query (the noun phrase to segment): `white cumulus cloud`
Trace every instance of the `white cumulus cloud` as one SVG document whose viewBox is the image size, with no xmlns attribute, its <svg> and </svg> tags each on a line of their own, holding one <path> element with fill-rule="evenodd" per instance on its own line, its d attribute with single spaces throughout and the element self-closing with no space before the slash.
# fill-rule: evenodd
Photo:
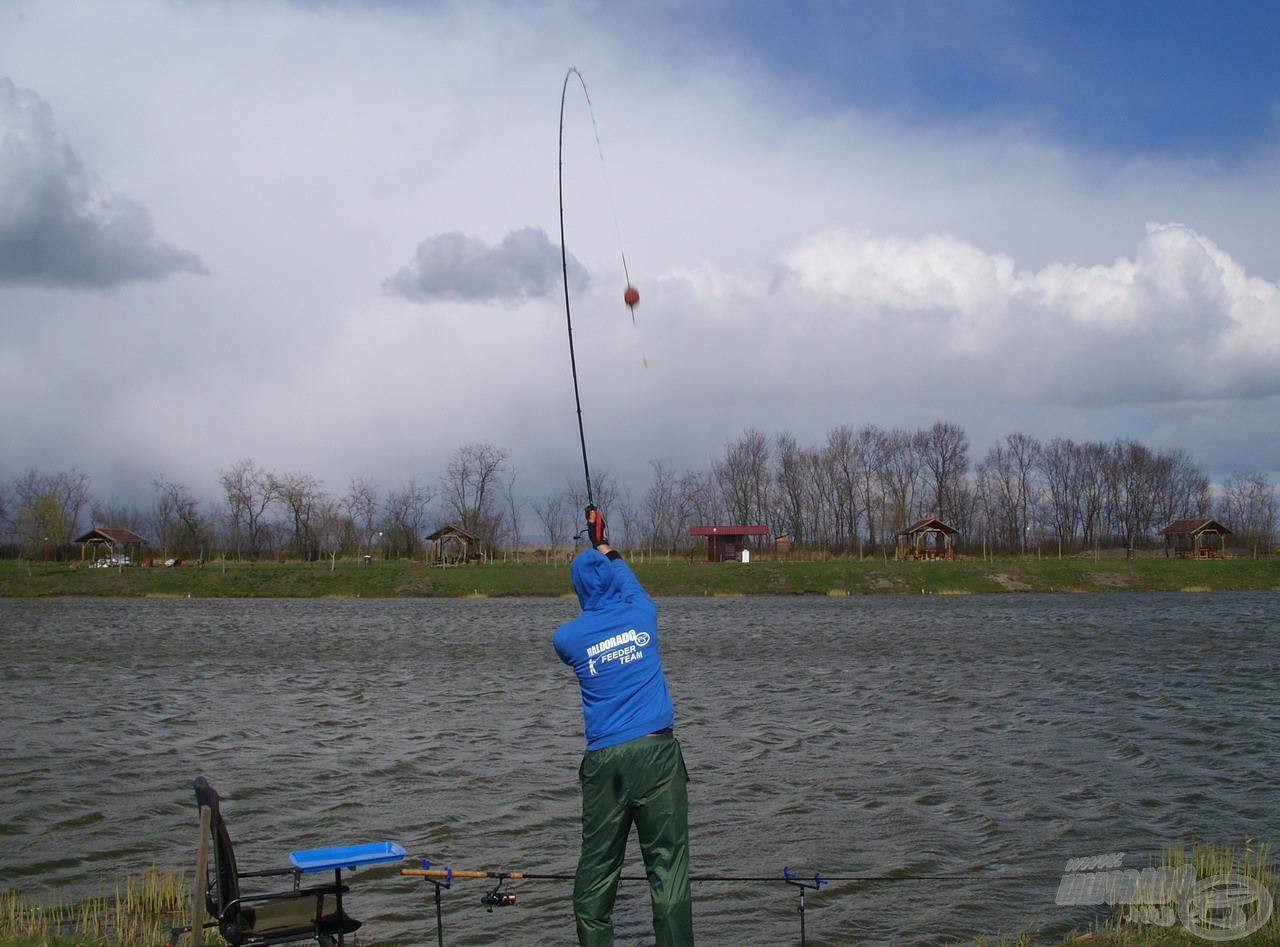
<svg viewBox="0 0 1280 947">
<path fill-rule="evenodd" d="M 852 314 L 858 327 L 892 335 L 913 358 L 933 358 L 943 371 L 952 357 L 985 363 L 980 383 L 989 389 L 1043 399 L 1117 403 L 1132 400 L 1202 400 L 1226 397 L 1257 398 L 1280 394 L 1280 287 L 1248 273 L 1209 238 L 1179 224 L 1151 224 L 1132 256 L 1094 267 L 1055 262 L 1036 271 L 1019 270 L 1010 256 L 985 251 L 955 236 L 935 234 L 909 240 L 838 229 L 815 235 L 782 256 L 787 289 Z"/>
</svg>

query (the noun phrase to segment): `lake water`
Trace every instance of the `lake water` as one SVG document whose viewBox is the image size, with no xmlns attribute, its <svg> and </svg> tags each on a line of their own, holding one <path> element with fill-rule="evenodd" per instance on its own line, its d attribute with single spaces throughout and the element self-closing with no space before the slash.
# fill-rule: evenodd
<svg viewBox="0 0 1280 947">
<path fill-rule="evenodd" d="M 1280 704 L 1274 690 L 1280 596 L 1260 593 L 660 599 L 664 657 L 690 773 L 692 868 L 699 876 L 781 878 L 784 866 L 805 877 L 894 876 L 892 883 L 837 880 L 805 895 L 809 944 L 939 944 L 1029 929 L 1048 936 L 1091 922 L 1091 909 L 1058 906 L 1054 898 L 1067 859 L 1124 851 L 1124 867 L 1142 867 L 1171 843 L 1200 838 L 1241 846 L 1247 838 L 1280 843 Z M 197 817 L 190 781 L 203 773 L 220 792 L 242 868 L 283 867 L 294 849 L 390 839 L 439 867 L 572 874 L 577 855 L 581 721 L 576 684 L 551 651 L 550 630 L 577 612 L 572 600 L 80 600 L 0 600 L 3 712 L 0 740 L 0 885 L 62 899 L 113 892 L 122 873 L 193 866 Z M 572 944 L 568 881 L 517 881 L 518 904 L 485 911 L 483 881 L 458 881 L 443 896 L 446 944 Z M 699 881 L 694 887 L 696 928 L 703 944 L 799 944 L 798 888 L 771 881 Z M 357 871 L 349 903 L 366 943 L 436 944 L 432 887 L 391 865 Z M 647 888 L 624 883 L 615 916 L 620 942 L 647 943 Z M 634 850 L 626 872 L 642 873 Z"/>
</svg>

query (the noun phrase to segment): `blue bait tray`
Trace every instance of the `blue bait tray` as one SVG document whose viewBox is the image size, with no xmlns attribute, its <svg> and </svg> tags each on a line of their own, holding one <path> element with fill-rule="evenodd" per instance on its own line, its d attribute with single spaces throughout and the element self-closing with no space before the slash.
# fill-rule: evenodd
<svg viewBox="0 0 1280 947">
<path fill-rule="evenodd" d="M 373 843 L 297 851 L 290 853 L 290 860 L 295 867 L 304 872 L 347 869 L 373 864 L 403 859 L 405 855 L 405 849 L 396 843 L 388 842 Z"/>
</svg>

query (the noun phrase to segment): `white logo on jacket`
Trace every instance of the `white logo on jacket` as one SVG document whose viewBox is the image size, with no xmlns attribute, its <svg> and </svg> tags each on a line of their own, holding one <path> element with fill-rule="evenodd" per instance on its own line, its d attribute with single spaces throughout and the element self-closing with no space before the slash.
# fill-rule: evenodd
<svg viewBox="0 0 1280 947">
<path fill-rule="evenodd" d="M 588 667 L 590 675 L 594 676 L 600 673 L 596 663 L 616 662 L 620 665 L 643 659 L 644 653 L 642 649 L 648 645 L 651 639 L 650 634 L 632 629 L 605 639 L 587 648 Z"/>
<path fill-rule="evenodd" d="M 589 659 L 605 651 L 630 643 L 643 647 L 649 643 L 650 638 L 649 633 L 637 632 L 634 628 L 626 632 L 612 636 L 588 647 L 586 654 Z"/>
</svg>

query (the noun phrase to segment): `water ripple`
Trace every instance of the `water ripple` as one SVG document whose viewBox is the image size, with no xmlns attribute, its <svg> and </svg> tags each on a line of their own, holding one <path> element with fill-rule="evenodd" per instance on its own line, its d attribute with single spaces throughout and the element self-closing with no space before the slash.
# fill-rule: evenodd
<svg viewBox="0 0 1280 947">
<path fill-rule="evenodd" d="M 1082 921 L 1053 899 L 1068 858 L 1125 850 L 1137 867 L 1178 839 L 1272 838 L 1280 794 L 1272 777 L 1280 743 L 1270 661 L 1278 643 L 1275 593 L 1125 595 L 663 600 L 663 647 L 690 774 L 693 870 L 701 875 L 781 877 L 782 870 L 897 877 L 981 874 L 982 881 L 841 882 L 806 895 L 810 943 L 935 944 L 1019 929 L 1062 930 Z M 572 873 L 578 837 L 580 714 L 573 678 L 550 651 L 550 630 L 575 611 L 570 600 L 384 601 L 0 601 L 6 721 L 0 736 L 0 884 L 74 897 L 113 891 L 120 872 L 190 865 L 196 832 L 190 780 L 202 772 L 219 788 L 244 867 L 277 867 L 295 849 L 389 837 L 442 866 Z M 517 907 L 487 913 L 479 904 L 482 884 L 458 884 L 443 897 L 450 944 L 567 943 L 573 939 L 567 883 L 523 882 Z M 697 925 L 706 943 L 787 943 L 798 935 L 795 887 L 703 881 L 695 887 Z M 358 873 L 352 897 L 374 938 L 416 944 L 434 939 L 433 890 L 385 866 Z M 623 885 L 617 912 L 618 935 L 644 943 L 649 915 L 644 885 Z M 633 844 L 627 872 L 641 871 Z"/>
</svg>

